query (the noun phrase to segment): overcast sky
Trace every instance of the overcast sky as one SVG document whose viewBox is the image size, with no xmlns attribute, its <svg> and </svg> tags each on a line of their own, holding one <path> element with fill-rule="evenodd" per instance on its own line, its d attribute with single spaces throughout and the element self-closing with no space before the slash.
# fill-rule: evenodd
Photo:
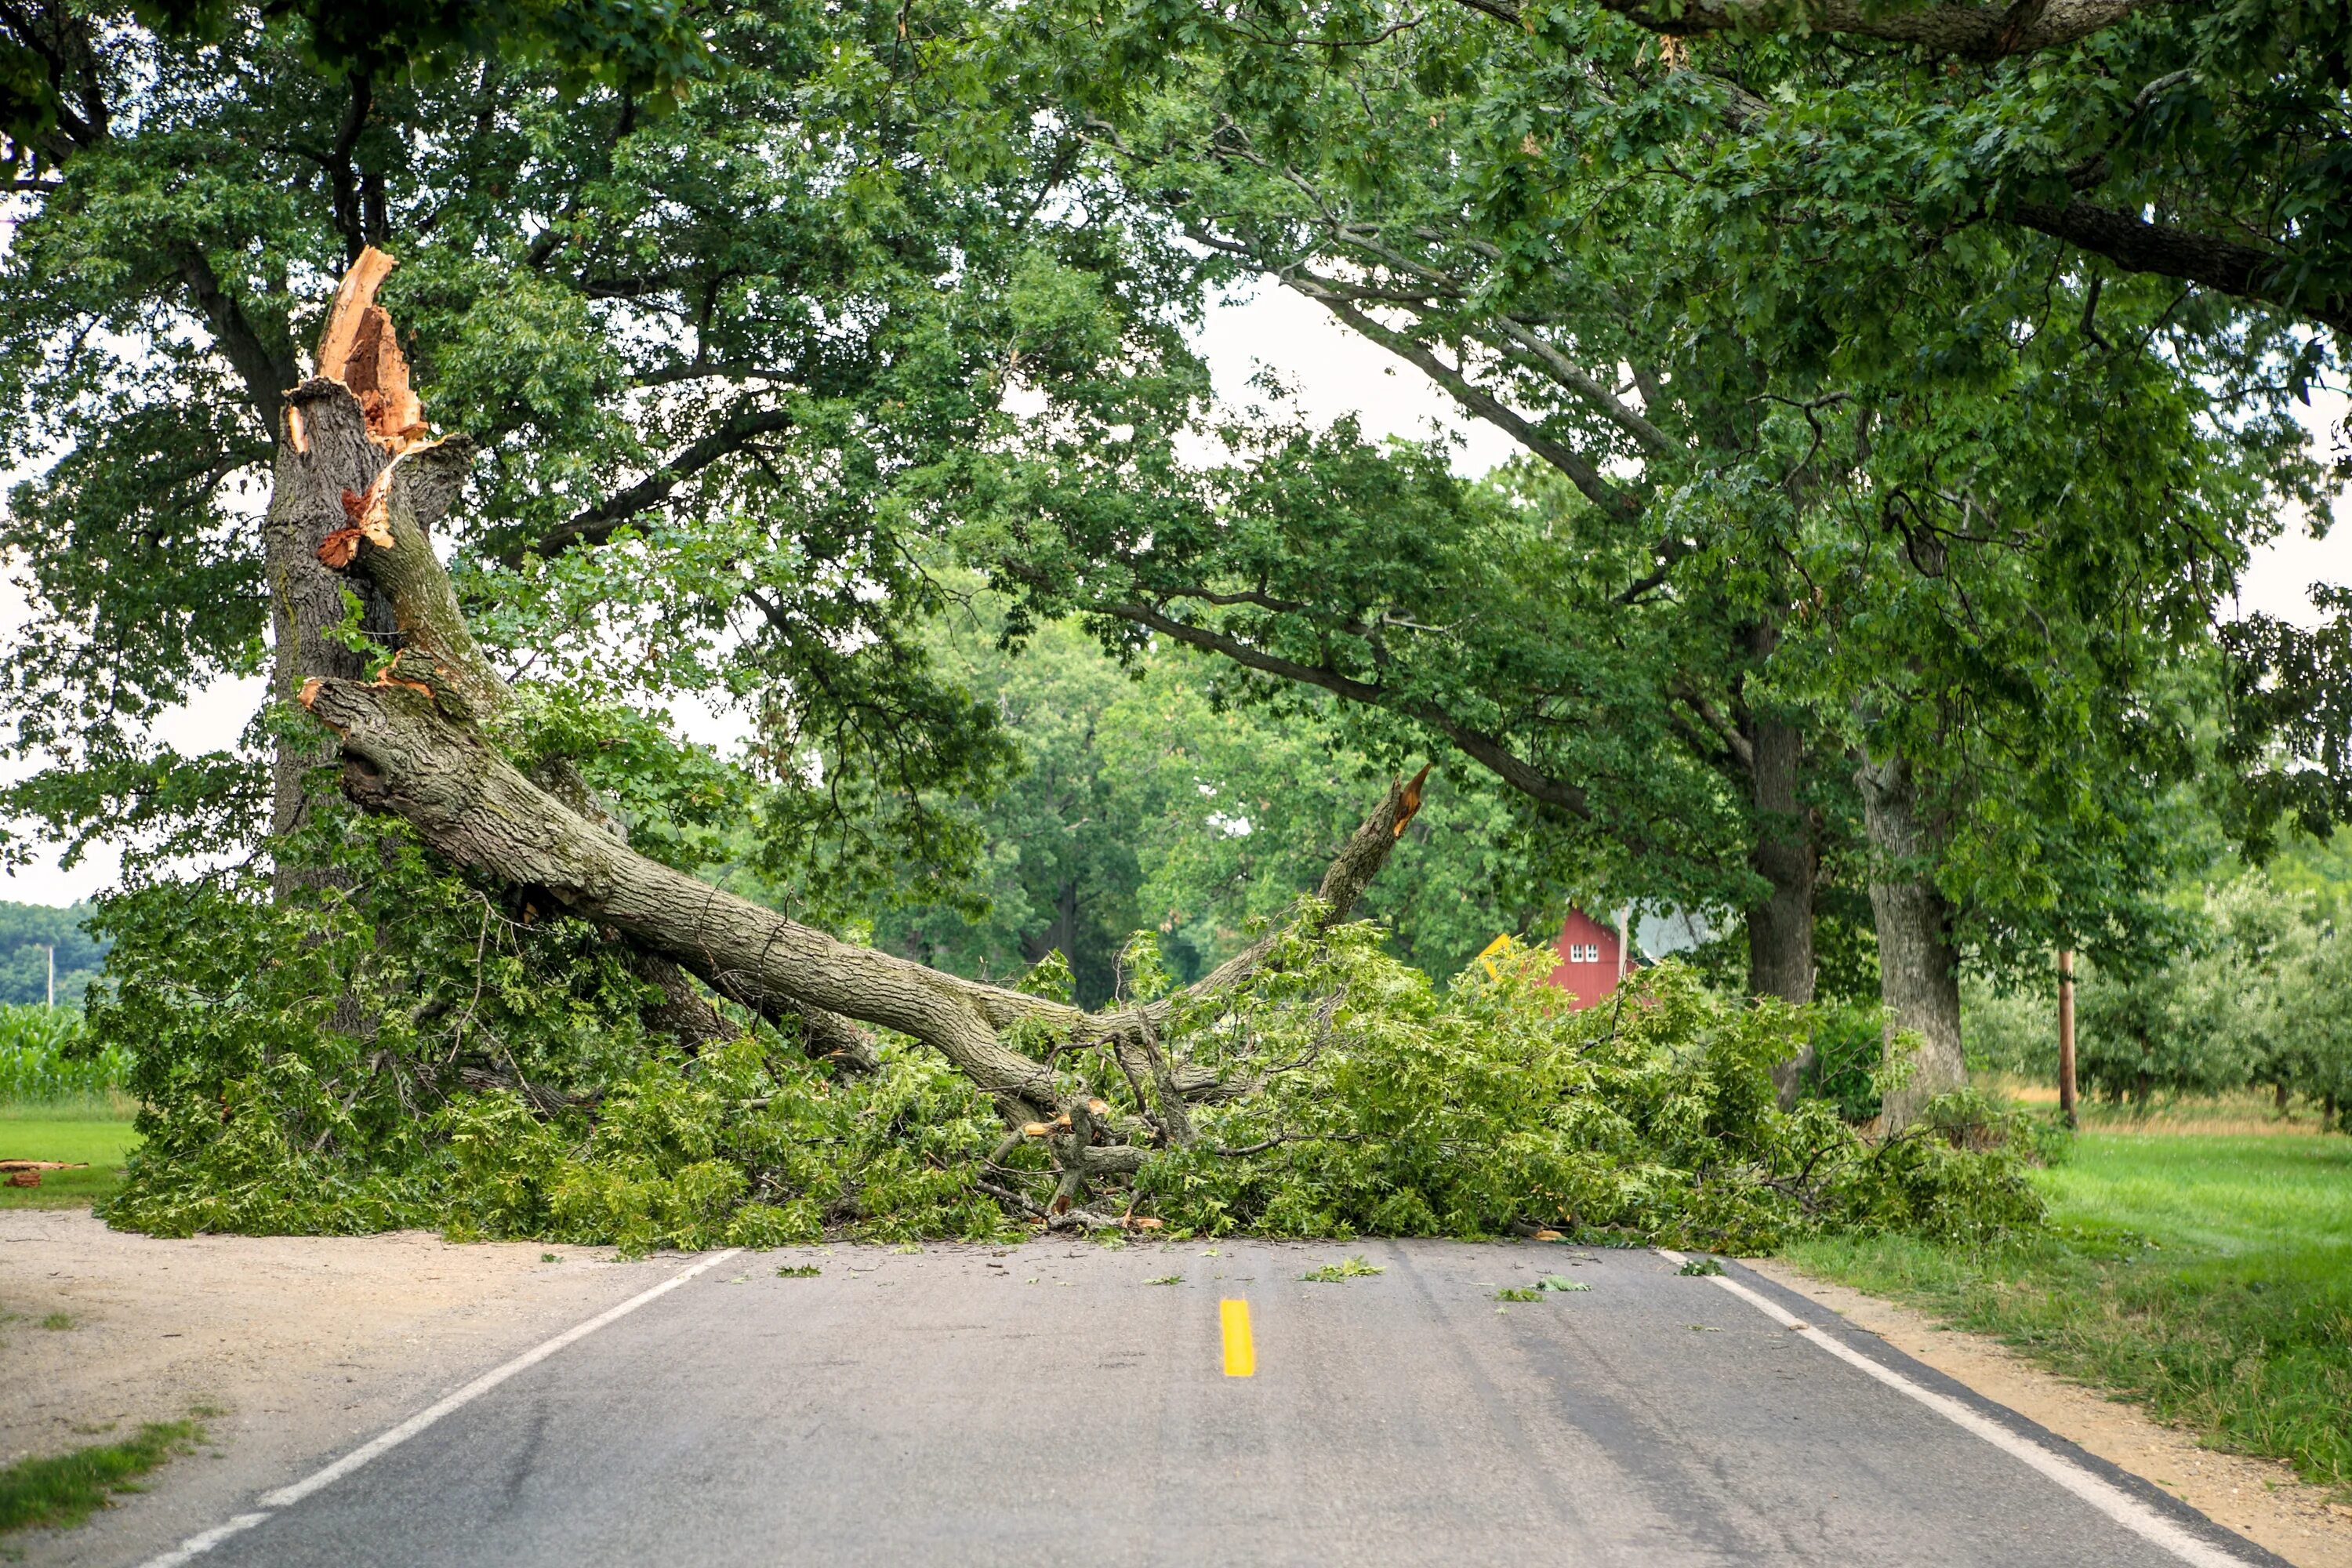
<svg viewBox="0 0 2352 1568">
<path fill-rule="evenodd" d="M 1356 412 L 1368 436 L 1424 438 L 1434 426 L 1456 439 L 1455 467 L 1464 473 L 1481 473 L 1513 455 L 1513 444 L 1488 426 L 1465 419 L 1418 373 L 1330 321 L 1318 308 L 1284 290 L 1268 289 L 1215 310 L 1201 338 L 1223 398 L 1238 403 L 1251 399 L 1247 381 L 1260 365 L 1271 367 L 1295 386 L 1298 405 L 1318 424 Z M 2315 616 L 2306 590 L 2313 582 L 2352 583 L 2352 525 L 2322 542 L 2303 526 L 2293 526 L 2256 559 L 2242 584 L 2239 609 L 2310 622 Z M 231 743 L 261 700 L 262 681 L 223 682 L 204 692 L 159 728 L 163 740 L 185 752 L 216 749 Z M 0 873 L 0 900 L 53 904 L 69 903 L 110 886 L 117 873 L 117 857 L 100 849 L 66 871 L 51 857 L 13 874 Z M 681 710 L 680 727 L 699 740 L 724 741 L 737 732 L 730 721 Z M 0 636 L 14 641 L 24 623 L 22 595 L 0 578 Z M 2342 396 L 2313 409 L 2312 428 L 2341 427 L 2346 412 Z M 2352 506 L 2339 496 L 2336 515 L 2352 524 Z"/>
</svg>

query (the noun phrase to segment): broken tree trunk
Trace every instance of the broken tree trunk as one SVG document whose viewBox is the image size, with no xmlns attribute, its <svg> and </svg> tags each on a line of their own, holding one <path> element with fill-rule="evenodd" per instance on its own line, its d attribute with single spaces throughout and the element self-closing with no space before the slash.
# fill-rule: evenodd
<svg viewBox="0 0 2352 1568">
<path fill-rule="evenodd" d="M 342 279 L 320 341 L 316 376 L 288 392 L 266 528 L 276 635 L 278 696 L 291 702 L 313 679 L 364 679 L 369 658 L 331 634 L 347 617 L 346 592 L 360 601 L 359 630 L 401 657 L 412 641 L 452 676 L 460 700 L 486 720 L 511 700 L 507 686 L 475 645 L 436 560 L 430 584 L 413 581 L 406 568 L 414 560 L 433 560 L 429 531 L 460 494 L 473 451 L 465 437 L 432 440 L 389 317 L 374 297 L 395 263 L 387 254 L 370 247 Z M 633 973 L 659 989 L 663 999 L 646 1009 L 646 1023 L 695 1049 L 732 1032 L 669 961 L 635 951 L 627 955 Z M 279 746 L 273 831 L 281 837 L 299 826 L 310 809 L 307 773 L 335 758 L 331 744 L 312 743 L 298 732 Z M 280 862 L 278 890 L 318 882 L 317 873 Z M 579 804 L 617 834 L 624 828 L 582 787 Z M 373 571 L 350 573 L 362 544 L 372 545 Z"/>
<path fill-rule="evenodd" d="M 396 668 L 374 682 L 339 679 L 311 681 L 301 700 L 340 740 L 344 793 L 364 808 L 402 816 L 444 858 L 615 930 L 683 966 L 720 994 L 761 1012 L 813 1007 L 905 1033 L 939 1050 L 984 1090 L 1029 1120 L 1050 1114 L 1055 1099 L 1050 1068 L 1001 1043 L 1001 1032 L 1034 1021 L 1066 1039 L 1103 1039 L 1164 1019 L 1173 1005 L 1166 1001 L 1097 1018 L 1073 1006 L 957 977 L 879 951 L 848 943 L 641 856 L 518 770 L 488 743 L 467 718 L 450 713 L 431 679 L 411 680 Z M 1404 787 L 1391 790 L 1325 879 L 1325 902 L 1341 913 L 1378 868 L 1412 808 Z M 1237 984 L 1267 951 L 1263 945 L 1217 971 L 1194 994 Z"/>
<path fill-rule="evenodd" d="M 813 1048 L 863 1047 L 852 1019 L 896 1030 L 937 1049 L 995 1101 L 1011 1123 L 1046 1137 L 1065 1174 L 1064 1204 L 1088 1176 L 1132 1172 L 1144 1156 L 1138 1145 L 1097 1142 L 1107 1125 L 1091 1110 L 1059 1108 L 1054 1068 L 1005 1045 L 1003 1031 L 1034 1023 L 1062 1041 L 1108 1045 L 1137 1084 L 1162 1138 L 1185 1141 L 1181 1100 L 1218 1095 L 1214 1076 L 1173 1068 L 1159 1047 L 1160 1030 L 1178 1005 L 1236 986 L 1267 962 L 1275 939 L 1258 942 L 1181 995 L 1102 1015 L 942 973 L 888 953 L 848 943 L 635 853 L 573 778 L 529 778 L 486 741 L 478 725 L 511 698 L 473 639 L 429 531 L 461 488 L 467 450 L 456 442 L 426 443 L 415 425 L 342 534 L 320 542 L 318 559 L 331 571 L 369 583 L 391 612 L 399 658 L 375 679 L 339 669 L 306 679 L 299 699 L 338 739 L 344 795 L 364 808 L 403 817 L 446 860 L 620 932 L 643 950 L 682 966 L 722 995 L 771 1017 L 798 1017 Z M 1391 788 L 1336 858 L 1318 889 L 1325 924 L 1345 918 L 1420 805 L 1423 774 Z M 306 405 L 310 425 L 363 426 L 370 413 L 352 389 L 332 382 Z"/>
</svg>

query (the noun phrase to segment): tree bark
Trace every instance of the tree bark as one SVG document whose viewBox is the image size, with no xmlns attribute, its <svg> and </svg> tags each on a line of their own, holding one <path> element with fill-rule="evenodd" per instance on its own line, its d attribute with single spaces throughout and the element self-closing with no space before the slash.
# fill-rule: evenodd
<svg viewBox="0 0 2352 1568">
<path fill-rule="evenodd" d="M 1951 936 L 1952 910 L 1932 879 L 1932 844 L 1920 816 L 1909 763 L 1899 755 L 1882 762 L 1863 761 L 1856 773 L 1873 863 L 1870 892 L 1878 940 L 1882 998 L 1889 1013 L 1886 1050 L 1890 1068 L 1907 1058 L 1911 1068 L 1907 1081 L 1885 1099 L 1882 1125 L 1890 1131 L 1906 1125 L 1927 1100 L 1966 1084 L 1959 1008 L 1958 956 Z"/>
<path fill-rule="evenodd" d="M 473 450 L 464 437 L 430 442 L 387 316 L 373 297 L 394 264 L 386 254 L 369 247 L 347 272 L 318 348 L 320 374 L 286 392 L 266 533 L 266 560 L 273 602 L 274 696 L 291 703 L 313 679 L 363 679 L 369 658 L 328 634 L 345 621 L 347 591 L 360 601 L 359 629 L 395 656 L 429 655 L 475 716 L 487 719 L 507 704 L 511 694 L 473 640 L 430 544 L 430 531 L 461 491 Z M 647 1024 L 695 1050 L 733 1032 L 672 963 L 651 953 L 633 952 L 629 968 L 663 994 L 646 1013 Z M 317 804 L 309 775 L 336 759 L 331 739 L 291 726 L 279 741 L 273 763 L 273 833 L 282 844 Z M 329 874 L 280 858 L 273 875 L 278 896 L 325 883 Z M 624 837 L 625 830 L 572 774 L 568 780 L 582 809 Z M 353 574 L 337 569 L 356 560 L 366 544 L 373 570 Z M 835 1054 L 848 1048 L 835 1031 L 826 1045 Z"/>
<path fill-rule="evenodd" d="M 312 678 L 357 679 L 366 674 L 366 659 L 328 635 L 346 619 L 345 579 L 321 563 L 318 552 L 328 535 L 351 526 L 342 494 L 365 494 L 390 459 L 372 439 L 361 418 L 312 417 L 310 411 L 341 389 L 338 383 L 317 378 L 288 392 L 277 451 L 272 496 L 264 519 L 265 557 L 273 609 L 273 696 L 289 703 Z M 278 740 L 273 761 L 272 836 L 281 844 L 308 820 L 314 801 L 308 775 L 333 757 L 331 747 L 289 726 Z M 360 625 L 370 636 L 387 641 L 397 637 L 396 622 L 386 600 L 363 581 L 347 584 L 361 601 Z M 280 898 L 319 880 L 318 871 L 291 864 L 281 856 L 274 875 Z"/>
</svg>

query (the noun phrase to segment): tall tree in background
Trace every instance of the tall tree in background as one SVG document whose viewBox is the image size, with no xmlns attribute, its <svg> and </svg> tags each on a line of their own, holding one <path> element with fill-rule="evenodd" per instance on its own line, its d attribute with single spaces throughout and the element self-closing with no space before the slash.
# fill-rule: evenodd
<svg viewBox="0 0 2352 1568">
<path fill-rule="evenodd" d="M 1179 647 L 1147 651 L 1123 669 L 1074 621 L 1040 625 L 1017 652 L 1003 647 L 1003 606 L 980 593 L 937 622 L 931 641 L 941 672 L 996 708 L 1021 754 L 1022 771 L 997 796 L 941 807 L 967 811 L 985 847 L 971 889 L 983 908 L 908 893 L 872 917 L 876 944 L 959 973 L 1009 978 L 1060 952 L 1081 1005 L 1099 1006 L 1132 981 L 1128 944 L 1140 929 L 1157 937 L 1157 962 L 1189 984 L 1242 950 L 1315 880 L 1356 826 L 1361 800 L 1380 773 L 1374 760 L 1340 744 L 1332 715 L 1225 700 L 1214 679 L 1226 672 Z M 1524 828 L 1507 796 L 1436 773 L 1411 827 L 1412 870 L 1368 887 L 1359 907 L 1381 923 L 1390 951 L 1440 982 L 1452 979 L 1498 931 L 1528 930 L 1549 916 L 1570 889 L 1542 882 L 1523 849 Z"/>
<path fill-rule="evenodd" d="M 1415 553 L 1440 532 L 1296 441 L 1255 458 L 1258 490 L 1287 462 L 1300 506 L 1253 506 L 1236 485 L 1218 518 L 1189 530 L 1139 513 L 1119 535 L 1097 510 L 1075 509 L 1076 547 L 1043 552 L 1094 572 L 1054 584 L 1056 597 L 1433 729 L 1560 815 L 1588 815 L 1592 782 L 1711 766 L 1745 806 L 1752 983 L 1759 991 L 1806 994 L 1822 802 L 1858 796 L 1888 1006 L 1927 1041 L 1919 1093 L 1958 1081 L 1958 947 L 1970 931 L 2085 928 L 2116 937 L 2162 872 L 2143 803 L 2185 765 L 2179 716 L 2142 711 L 2164 661 L 2210 638 L 2209 616 L 2283 495 L 2308 498 L 2311 472 L 2284 405 L 2309 371 L 2303 348 L 2220 307 L 2182 313 L 2172 288 L 2069 268 L 2066 249 L 1995 225 L 1931 235 L 1901 221 L 1736 203 L 1691 174 L 1723 153 L 1690 58 L 1594 13 L 1580 49 L 1462 17 L 1337 7 L 1307 27 L 1276 7 L 1183 8 L 1192 48 L 1175 65 L 1120 28 L 1064 18 L 1074 103 L 1133 195 L 1236 272 L 1290 287 L 1419 369 L 1470 415 L 1503 430 L 1581 497 L 1546 570 L 1589 585 L 1522 622 L 1509 595 L 1463 594 Z M 1664 654 L 1578 683 L 1560 668 L 1633 636 Z M 1822 67 L 1784 49 L 1785 95 L 1833 86 Z M 1629 770 L 1623 708 L 1655 714 Z M 1367 546 L 1385 530 L 1410 550 L 1383 559 Z"/>
</svg>

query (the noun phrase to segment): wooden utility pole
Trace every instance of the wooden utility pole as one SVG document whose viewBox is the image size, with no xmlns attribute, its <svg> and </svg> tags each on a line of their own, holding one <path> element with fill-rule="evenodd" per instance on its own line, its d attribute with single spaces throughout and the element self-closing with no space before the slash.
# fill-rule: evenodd
<svg viewBox="0 0 2352 1568">
<path fill-rule="evenodd" d="M 2073 950 L 2062 950 L 2058 954 L 2059 1094 L 2062 1115 L 2070 1130 L 2078 1126 L 2077 1110 L 2076 1055 Z"/>
</svg>

